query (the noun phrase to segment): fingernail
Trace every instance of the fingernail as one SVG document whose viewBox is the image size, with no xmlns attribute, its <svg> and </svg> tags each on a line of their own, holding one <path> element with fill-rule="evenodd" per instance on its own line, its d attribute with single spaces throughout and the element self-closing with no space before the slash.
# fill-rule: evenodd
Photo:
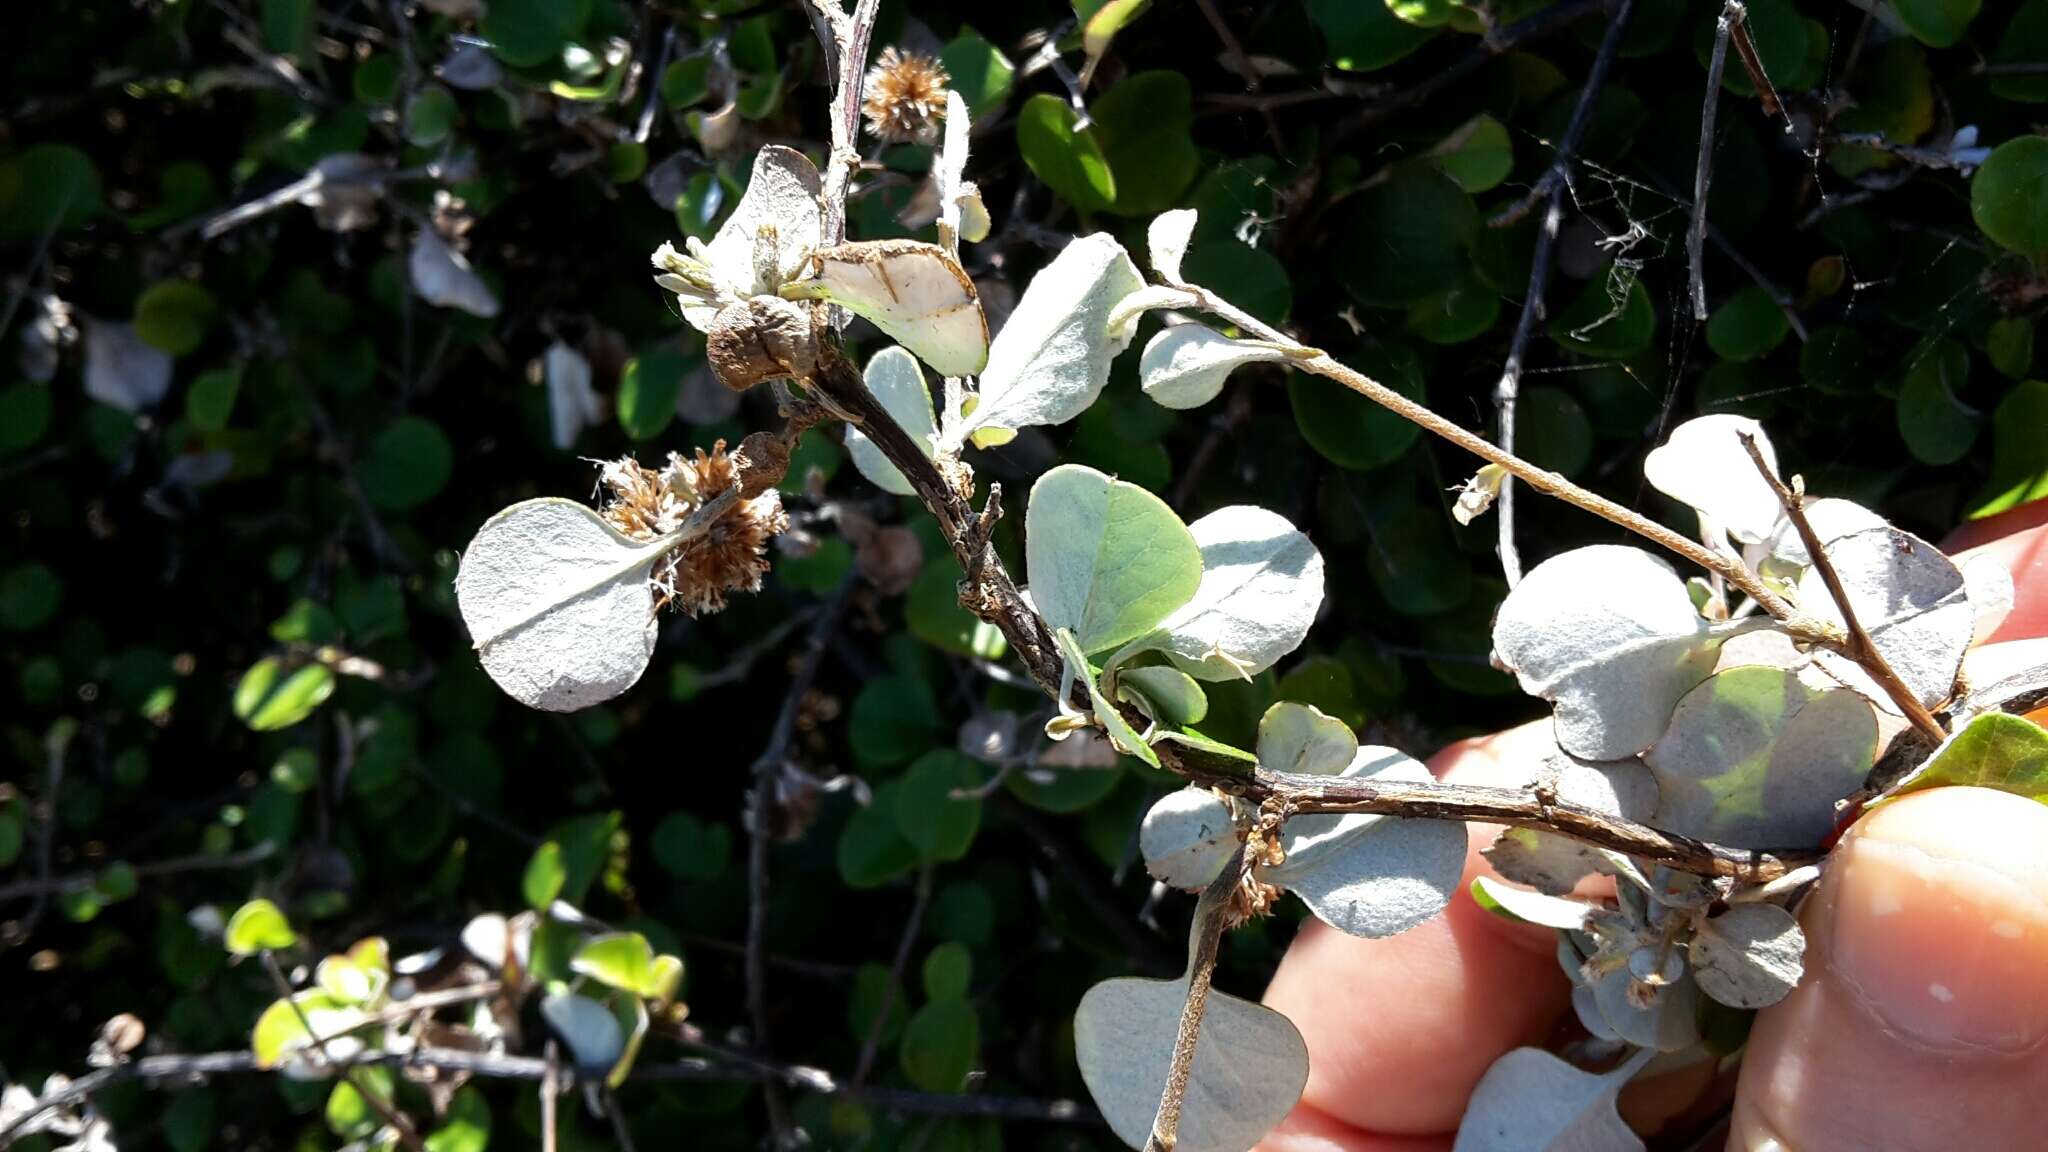
<svg viewBox="0 0 2048 1152">
<path fill-rule="evenodd" d="M 1885 1027 L 1909 1042 L 1945 1052 L 2018 1053 L 2034 1049 L 2048 1034 L 2048 984 L 2038 976 L 2048 962 L 2048 808 L 2025 798 L 1978 788 L 1950 788 L 1914 795 L 1878 811 L 1858 825 L 1835 856 L 1818 952 Z"/>
</svg>

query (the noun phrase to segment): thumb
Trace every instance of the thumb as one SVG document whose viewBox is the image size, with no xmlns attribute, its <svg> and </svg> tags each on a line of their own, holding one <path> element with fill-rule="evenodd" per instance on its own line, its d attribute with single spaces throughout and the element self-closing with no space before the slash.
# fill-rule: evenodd
<svg viewBox="0 0 2048 1152">
<path fill-rule="evenodd" d="M 2040 976 L 2048 967 L 2048 806 L 2006 793 L 1976 788 L 1946 788 L 1910 795 L 1868 816 L 1844 838 L 1803 917 L 1808 937 L 1806 977 L 1786 1001 L 1759 1014 L 1743 1064 L 1729 1148 L 1738 1152 L 1820 1152 L 1876 1148 L 1908 1150 L 2039 1146 L 2038 1102 L 2048 1090 L 2048 983 Z"/>
</svg>

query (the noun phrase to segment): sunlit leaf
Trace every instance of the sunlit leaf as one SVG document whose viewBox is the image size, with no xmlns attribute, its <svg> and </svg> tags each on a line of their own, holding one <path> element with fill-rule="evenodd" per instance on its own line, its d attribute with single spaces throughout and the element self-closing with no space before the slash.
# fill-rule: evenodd
<svg viewBox="0 0 2048 1152">
<path fill-rule="evenodd" d="M 1163 796 L 1149 809 L 1140 826 L 1139 849 L 1149 874 L 1170 887 L 1185 890 L 1199 890 L 1216 878 L 1242 845 L 1228 803 L 1211 790 L 1192 785 Z"/>
<path fill-rule="evenodd" d="M 1952 785 L 1986 787 L 2048 803 L 2048 731 L 2025 717 L 1990 711 L 1976 717 L 1954 733 L 1921 764 L 1895 786 L 1882 802 L 1916 791 Z"/>
<path fill-rule="evenodd" d="M 1962 659 L 1975 634 L 1975 616 L 1962 570 L 1930 543 L 1891 526 L 1878 526 L 1843 535 L 1824 546 L 1848 597 L 1850 609 L 1907 688 L 1927 707 L 1937 706 L 1951 695 Z M 1814 658 L 1830 673 L 1895 714 L 1898 708 L 1862 667 L 1833 651 L 1818 651 Z M 1803 610 L 1829 623 L 1842 624 L 1842 615 L 1819 572 L 1811 569 L 1800 580 L 1795 599 Z"/>
<path fill-rule="evenodd" d="M 975 433 L 1063 423 L 1089 408 L 1107 381 L 1110 364 L 1135 335 L 1136 317 L 1114 324 L 1112 314 L 1125 298 L 1145 286 L 1142 278 L 1123 248 L 1110 235 L 1097 233 L 1076 239 L 1033 278 L 990 347 L 971 409 L 958 424 L 946 428 L 945 441 L 956 446 Z"/>
<path fill-rule="evenodd" d="M 815 278 L 790 290 L 833 302 L 864 318 L 944 376 L 957 377 L 982 372 L 991 355 L 986 323 L 973 282 L 946 249 L 909 239 L 850 243 L 812 253 Z"/>
<path fill-rule="evenodd" d="M 1474 879 L 1470 890 L 1475 902 L 1489 911 L 1511 920 L 1560 929 L 1585 931 L 1596 906 L 1584 902 L 1515 887 L 1482 875 Z"/>
<path fill-rule="evenodd" d="M 574 711 L 620 694 L 638 680 L 651 657 L 657 632 L 650 576 L 652 566 L 675 541 L 636 542 L 624 536 L 588 508 L 568 500 L 543 498 L 512 505 L 484 523 L 465 552 L 455 583 L 457 602 L 485 669 L 503 689 L 526 705 L 550 711 Z"/>
<path fill-rule="evenodd" d="M 563 992 L 547 996 L 540 1005 L 542 1018 L 563 1042 L 576 1066 L 586 1074 L 601 1075 L 611 1069 L 625 1051 L 625 1032 L 616 1016 L 602 1004 L 585 996 Z"/>
<path fill-rule="evenodd" d="M 1518 1047 L 1495 1060 L 1473 1091 L 1455 1139 L 1454 1152 L 1643 1152 L 1643 1142 L 1618 1115 L 1615 1107 L 1620 1090 L 1649 1060 L 1649 1054 L 1638 1055 L 1607 1074 L 1587 1073 L 1542 1048 Z"/>
<path fill-rule="evenodd" d="M 767 145 L 757 153 L 745 195 L 705 249 L 709 264 L 740 296 L 768 294 L 799 275 L 822 236 L 821 179 L 813 163 L 799 151 L 780 145 Z"/>
<path fill-rule="evenodd" d="M 1738 437 L 1745 433 L 1755 438 L 1760 452 L 1775 474 L 1777 465 L 1774 448 L 1756 420 L 1726 413 L 1699 417 L 1677 426 L 1665 443 L 1646 455 L 1643 466 L 1646 479 L 1663 493 L 1696 509 L 1705 518 L 1745 543 L 1769 537 L 1782 516 L 1781 504 L 1771 487 L 1763 478 Z"/>
<path fill-rule="evenodd" d="M 1557 742 L 1570 754 L 1593 760 L 1612 760 L 1634 755 L 1658 740 L 1677 700 L 1712 671 L 1717 653 L 1716 636 L 1694 608 L 1683 583 L 1668 563 L 1636 548 L 1600 544 L 1563 553 L 1532 568 L 1501 605 L 1492 631 L 1495 650 L 1527 692 L 1554 701 Z"/>
<path fill-rule="evenodd" d="M 884 348 L 868 361 L 864 376 L 867 387 L 902 429 L 930 454 L 937 428 L 931 396 L 916 357 L 899 347 Z M 876 486 L 899 495 L 914 495 L 914 489 L 858 426 L 849 424 L 845 432 L 846 448 L 857 469 Z"/>
<path fill-rule="evenodd" d="M 1230 338 L 1201 324 L 1189 323 L 1165 328 L 1149 341 L 1141 356 L 1139 370 L 1143 390 L 1162 406 L 1173 409 L 1197 408 L 1215 398 L 1233 370 L 1247 364 L 1287 360 L 1285 347 L 1271 342 Z"/>
<path fill-rule="evenodd" d="M 1259 870 L 1261 877 L 1298 894 L 1319 919 L 1349 934 L 1371 938 L 1393 935 L 1428 920 L 1442 911 L 1461 884 L 1468 842 L 1462 823 L 1366 814 L 1294 816 L 1283 828 L 1284 863 Z M 1339 776 L 1425 783 L 1433 778 L 1420 763 L 1390 748 L 1363 747 Z"/>
<path fill-rule="evenodd" d="M 1855 790 L 1871 767 L 1876 751 L 1877 721 L 1866 699 L 1847 690 L 1811 688 L 1791 671 L 1753 666 L 1728 669 L 1709 678 L 1679 701 L 1666 732 L 1644 757 L 1658 781 L 1660 801 L 1654 825 L 1669 831 L 1739 847 L 1788 848 L 1816 845 L 1836 824 L 1835 802 Z"/>
<path fill-rule="evenodd" d="M 1261 717 L 1258 729 L 1257 750 L 1261 766 L 1271 771 L 1325 775 L 1347 774 L 1358 754 L 1358 743 L 1349 726 L 1309 705 L 1283 700 L 1271 706 Z"/>
<path fill-rule="evenodd" d="M 1805 939 L 1796 919 L 1784 909 L 1766 902 L 1736 903 L 1719 915 L 1702 919 L 1688 949 L 1694 977 L 1704 993 L 1723 1004 L 1742 1009 L 1764 1008 L 1781 1001 L 1796 985 L 1803 970 Z"/>
<path fill-rule="evenodd" d="M 236 911 L 227 924 L 224 941 L 228 950 L 237 955 L 247 956 L 270 950 L 291 947 L 297 940 L 297 936 L 284 915 L 272 901 L 260 898 L 246 903 Z"/>
<path fill-rule="evenodd" d="M 1165 502 L 1141 488 L 1079 465 L 1064 465 L 1045 473 L 1033 486 L 1026 511 L 1026 548 L 1030 590 L 1035 606 L 1053 628 L 1071 630 L 1084 653 L 1115 647 L 1148 632 L 1194 595 L 1202 581 L 1202 554 L 1195 539 Z"/>
</svg>

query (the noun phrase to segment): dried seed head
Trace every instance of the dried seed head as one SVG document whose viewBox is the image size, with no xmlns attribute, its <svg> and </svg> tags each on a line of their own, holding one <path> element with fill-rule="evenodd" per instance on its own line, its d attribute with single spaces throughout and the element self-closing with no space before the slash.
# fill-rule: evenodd
<svg viewBox="0 0 2048 1152">
<path fill-rule="evenodd" d="M 718 380 L 734 391 L 744 391 L 761 382 L 774 379 L 806 379 L 816 370 L 817 347 L 808 307 L 772 296 L 758 296 L 723 307 L 717 314 L 707 337 L 707 357 Z"/>
<path fill-rule="evenodd" d="M 936 58 L 889 47 L 884 48 L 868 75 L 862 107 L 870 132 L 886 142 L 935 143 L 945 114 L 947 73 Z"/>
<path fill-rule="evenodd" d="M 790 525 L 777 491 L 771 488 L 729 505 L 702 533 L 678 545 L 657 563 L 650 579 L 659 592 L 661 606 L 674 603 L 693 616 L 723 610 L 728 591 L 756 592 L 768 568 L 767 543 Z M 728 454 L 722 439 L 708 452 L 698 449 L 694 460 L 672 453 L 661 471 L 648 470 L 629 457 L 604 464 L 600 480 L 611 493 L 603 515 L 624 534 L 635 539 L 653 539 L 678 529 L 693 512 L 740 482 L 744 457 Z"/>
</svg>

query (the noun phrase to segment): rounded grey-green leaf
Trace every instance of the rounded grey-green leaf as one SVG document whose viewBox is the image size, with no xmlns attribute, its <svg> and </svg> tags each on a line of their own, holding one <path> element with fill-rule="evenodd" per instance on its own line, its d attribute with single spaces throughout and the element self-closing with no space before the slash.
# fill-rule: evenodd
<svg viewBox="0 0 2048 1152">
<path fill-rule="evenodd" d="M 1311 541 L 1283 516 L 1257 506 L 1235 505 L 1213 511 L 1188 527 L 1201 552 L 1202 575 L 1194 596 L 1160 624 L 1161 646 L 1183 671 L 1201 680 L 1232 681 L 1259 674 L 1299 647 L 1315 619 L 1325 594 L 1324 560 Z"/>
<path fill-rule="evenodd" d="M 1293 1108 L 1306 1082 L 1309 1062 L 1305 1044 L 1292 1022 L 1275 1010 L 1214 990 L 1209 993 L 1183 1100 L 1176 1152 L 1239 1152 L 1254 1145 Z M 1114 1133 L 1132 1148 L 1142 1148 L 1148 1138 L 1168 1071 L 1189 982 L 1185 976 L 1176 980 L 1121 978 L 1098 983 L 1084 995 L 1074 1018 L 1075 1055 L 1086 1085 Z"/>
<path fill-rule="evenodd" d="M 1259 720 L 1257 750 L 1261 766 L 1275 772 L 1328 775 L 1345 774 L 1358 755 L 1359 749 L 1355 736 L 1349 726 L 1309 705 L 1291 701 L 1282 701 L 1269 707 Z"/>
<path fill-rule="evenodd" d="M 1351 935 L 1374 938 L 1392 935 L 1427 921 L 1446 907 L 1462 881 L 1468 840 L 1462 823 L 1366 814 L 1296 816 L 1284 826 L 1285 862 L 1273 868 L 1260 870 L 1261 877 L 1296 893 L 1320 920 Z M 1414 782 L 1432 779 L 1424 766 L 1401 753 L 1382 747 L 1362 747 L 1341 776 Z"/>
<path fill-rule="evenodd" d="M 1856 617 L 1898 676 L 1925 706 L 1935 707 L 1951 696 L 1963 656 L 1974 636 L 1975 616 L 1961 569 L 1930 543 L 1886 524 L 1843 535 L 1824 545 Z M 1860 666 L 1836 653 L 1821 651 L 1815 658 L 1828 672 L 1895 714 L 1899 709 Z M 1844 619 L 1818 570 L 1810 570 L 1800 580 L 1796 595 L 1798 606 L 1817 617 L 1840 626 Z"/>
<path fill-rule="evenodd" d="M 1044 474 L 1033 486 L 1026 511 L 1026 554 L 1031 598 L 1050 626 L 1071 630 L 1083 652 L 1097 652 L 1132 640 L 1150 631 L 1195 594 L 1202 578 L 1202 556 L 1196 541 L 1172 509 L 1151 492 L 1081 465 L 1063 465 Z"/>
<path fill-rule="evenodd" d="M 1782 1000 L 1796 985 L 1802 974 L 1805 939 L 1796 919 L 1784 909 L 1773 904 L 1756 902 L 1735 904 L 1719 916 L 1701 919 L 1688 953 L 1699 988 L 1715 1000 L 1734 1008 L 1761 1009 Z"/>
<path fill-rule="evenodd" d="M 574 711 L 620 694 L 637 681 L 652 656 L 657 631 L 650 571 L 668 544 L 638 542 L 627 538 L 586 507 L 567 500 L 545 498 L 516 503 L 485 522 L 464 553 L 456 580 L 456 600 L 486 672 L 507 692 L 527 705 L 551 711 Z"/>
<path fill-rule="evenodd" d="M 1872 764 L 1877 745 L 1877 721 L 1867 700 L 1850 690 L 1811 688 L 1790 670 L 1747 665 L 1718 672 L 1685 696 L 1671 715 L 1669 728 L 1644 758 L 1658 780 L 1660 801 L 1654 825 L 1668 831 L 1748 848 L 1789 848 L 1818 844 L 1835 826 L 1835 802 L 1858 787 Z"/>
<path fill-rule="evenodd" d="M 890 346 L 875 354 L 865 367 L 864 378 L 869 390 L 909 436 L 930 455 L 937 426 L 931 396 L 916 357 L 901 347 Z M 915 490 L 859 426 L 848 424 L 845 431 L 845 446 L 857 469 L 871 482 L 894 495 L 913 495 Z"/>
<path fill-rule="evenodd" d="M 1241 841 L 1228 804 L 1210 790 L 1192 785 L 1164 796 L 1149 809 L 1140 826 L 1139 848 L 1150 875 L 1175 889 L 1196 890 L 1209 885 L 1240 849 Z"/>
<path fill-rule="evenodd" d="M 1280 346 L 1264 341 L 1234 339 L 1200 324 L 1188 323 L 1163 329 L 1149 341 L 1142 353 L 1139 366 L 1142 389 L 1156 402 L 1170 409 L 1190 409 L 1202 406 L 1217 397 L 1231 372 L 1244 364 L 1285 360 L 1287 355 Z"/>
<path fill-rule="evenodd" d="M 1589 1073 L 1542 1049 L 1523 1046 L 1498 1057 L 1475 1087 L 1455 1139 L 1454 1152 L 1642 1152 L 1643 1142 L 1619 1116 L 1615 1104 L 1621 1088 L 1649 1059 L 1643 1054 L 1604 1074 Z"/>
</svg>

